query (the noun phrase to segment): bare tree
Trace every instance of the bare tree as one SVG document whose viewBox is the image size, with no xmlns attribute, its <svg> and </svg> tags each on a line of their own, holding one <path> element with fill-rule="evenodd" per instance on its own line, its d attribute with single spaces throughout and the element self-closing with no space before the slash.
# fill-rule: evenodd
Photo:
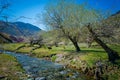
<svg viewBox="0 0 120 80">
<path fill-rule="evenodd" d="M 50 26 L 54 29 L 56 29 L 62 32 L 62 34 L 72 42 L 76 49 L 76 51 L 80 51 L 80 49 L 78 45 L 78 40 L 80 35 L 79 33 L 80 29 L 75 17 L 78 8 L 77 7 L 75 4 L 75 3 L 64 1 L 66 0 L 60 0 L 62 1 L 58 1 L 57 4 L 50 4 L 46 6 L 45 11 L 43 14 L 44 18 L 44 21 L 46 25 Z"/>
<path fill-rule="evenodd" d="M 99 38 L 99 33 L 98 35 L 96 30 L 95 32 L 93 28 L 97 29 L 99 32 L 99 28 L 101 28 L 101 26 L 106 27 L 109 25 L 109 26 L 112 25 L 113 27 L 117 25 L 118 23 L 119 25 L 119 18 L 117 17 L 118 20 L 113 23 L 115 24 L 111 24 L 111 21 L 107 22 L 107 25 L 104 25 L 103 23 L 106 19 L 107 18 L 110 16 L 106 13 L 108 12 L 104 12 L 108 15 L 103 14 L 101 11 L 94 10 L 96 9 L 89 8 L 87 7 L 86 9 L 87 4 L 85 7 L 84 5 L 81 9 L 77 9 L 80 11 L 78 11 L 79 13 L 76 18 L 78 22 L 78 23 L 82 24 L 78 26 L 80 27 L 83 26 L 83 27 L 87 25 L 88 30 L 91 34 L 93 39 L 105 50 L 108 55 L 108 58 L 110 62 L 114 63 L 115 61 L 115 60 L 120 58 L 117 52 L 113 50 L 109 47 Z M 107 31 L 108 33 L 109 31 L 109 34 L 106 34 L 106 36 L 109 36 L 113 34 L 114 33 L 110 33 L 110 32 L 112 30 L 108 28 Z M 103 27 L 102 29 L 104 29 Z"/>
<path fill-rule="evenodd" d="M 90 33 L 91 33 L 94 40 L 107 52 L 109 61 L 113 63 L 115 62 L 115 60 L 120 58 L 117 52 L 108 47 L 102 40 L 98 38 L 97 34 L 93 31 L 91 26 L 90 23 L 87 27 Z"/>
<path fill-rule="evenodd" d="M 98 31 L 101 25 L 102 26 L 107 27 L 105 26 L 101 23 L 101 22 L 105 20 L 108 16 L 104 16 L 103 13 L 94 9 L 89 8 L 87 5 L 80 5 L 76 3 L 71 2 L 66 0 L 60 0 L 62 1 L 58 1 L 57 4 L 53 4 L 47 5 L 43 16 L 44 16 L 44 20 L 45 24 L 46 24 L 56 29 L 59 29 L 62 33 L 65 36 L 73 43 L 76 49 L 76 51 L 80 51 L 80 49 L 78 45 L 78 40 L 81 34 L 80 31 L 81 33 L 81 27 L 85 27 L 85 25 L 88 29 L 89 33 L 91 33 L 92 36 L 95 41 L 107 52 L 109 60 L 109 62 L 110 60 L 113 64 L 115 60 L 119 58 L 119 56 L 116 51 L 115 51 L 110 48 L 101 40 L 96 32 L 93 28 L 96 28 Z M 110 23 L 111 22 L 107 23 L 110 24 Z"/>
</svg>

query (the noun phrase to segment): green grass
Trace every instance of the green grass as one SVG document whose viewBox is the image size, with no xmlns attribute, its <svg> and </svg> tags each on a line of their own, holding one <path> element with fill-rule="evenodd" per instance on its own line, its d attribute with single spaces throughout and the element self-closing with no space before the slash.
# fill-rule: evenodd
<svg viewBox="0 0 120 80">
<path fill-rule="evenodd" d="M 30 47 L 29 44 L 19 43 L 14 43 L 12 44 L 3 44 L 2 47 L 4 47 L 5 50 L 9 50 L 12 51 L 23 45 L 27 45 L 25 47 L 21 48 L 18 50 L 17 51 L 17 52 L 26 53 L 32 53 L 34 56 L 39 58 L 50 57 L 52 61 L 54 61 L 58 58 L 55 56 L 53 56 L 51 57 L 52 54 L 61 54 L 65 55 L 64 61 L 63 59 L 61 62 L 62 63 L 69 64 L 73 66 L 79 67 L 83 66 L 82 65 L 81 61 L 84 61 L 88 64 L 86 65 L 90 67 L 94 66 L 97 61 L 100 60 L 104 62 L 108 61 L 108 57 L 106 52 L 99 46 L 94 46 L 90 48 L 87 48 L 85 44 L 79 44 L 82 51 L 78 52 L 76 52 L 74 46 L 72 45 L 62 46 L 56 47 L 52 47 L 52 49 L 50 49 L 50 50 L 45 47 L 41 48 L 40 48 L 33 50 L 35 47 L 36 46 Z M 116 73 L 118 74 L 112 74 L 111 76 L 111 72 L 107 73 L 106 71 L 106 75 L 105 73 L 104 78 L 107 74 L 107 77 L 109 74 L 109 79 L 112 80 L 120 79 L 119 78 L 120 71 L 118 70 L 114 70 L 119 72 Z M 109 45 L 110 48 L 118 52 L 120 56 L 120 45 Z M 118 64 L 120 64 L 120 60 L 118 60 Z M 96 45 L 95 43 L 92 45 Z"/>
<path fill-rule="evenodd" d="M 19 80 L 21 76 L 24 76 L 26 75 L 23 73 L 24 71 L 21 67 L 21 65 L 17 62 L 16 58 L 13 57 L 6 54 L 0 54 L 0 74 L 1 76 L 5 76 L 7 78 L 4 80 Z M 20 75 L 18 75 L 18 73 L 22 73 L 20 77 Z"/>
<path fill-rule="evenodd" d="M 24 48 L 19 48 L 21 49 L 17 50 L 17 52 L 26 53 L 30 53 L 31 51 L 34 47 L 22 47 Z"/>
<path fill-rule="evenodd" d="M 96 61 L 101 60 L 108 60 L 108 58 L 107 54 L 103 49 L 99 48 L 83 48 L 82 51 L 84 55 L 80 55 L 80 59 L 84 61 L 85 60 L 88 64 L 90 66 L 94 65 Z"/>
<path fill-rule="evenodd" d="M 31 50 L 33 54 L 37 57 L 41 57 L 50 56 L 51 54 L 55 54 L 68 53 L 68 54 L 72 53 L 76 53 L 75 50 L 75 49 L 73 45 L 64 46 L 56 47 L 52 47 L 52 49 L 48 50 L 50 49 L 44 48 L 39 48 L 35 50 L 32 51 L 32 49 L 35 47 L 29 47 L 29 46 L 28 44 L 20 43 L 12 43 L 8 44 L 3 44 L 2 47 L 6 50 L 14 51 L 15 50 L 19 47 L 23 45 L 26 45 L 26 47 L 21 48 L 18 50 L 17 51 L 17 52 L 26 53 L 31 53 Z M 81 48 L 82 51 L 78 53 L 81 58 L 81 60 L 86 60 L 89 64 L 90 65 L 94 64 L 96 60 L 97 61 L 99 59 L 106 60 L 108 59 L 107 54 L 101 47 L 97 46 L 98 47 L 87 48 L 85 47 L 86 45 L 82 43 L 83 44 L 79 44 Z M 119 52 L 120 54 L 120 45 L 114 46 L 116 45 L 109 45 L 111 48 Z"/>
<path fill-rule="evenodd" d="M 14 51 L 15 50 L 19 47 L 25 44 L 23 43 L 8 43 L 4 44 L 0 44 L 0 48 L 6 50 Z"/>
<path fill-rule="evenodd" d="M 72 45 L 64 46 L 56 47 L 52 47 L 52 49 L 50 49 L 50 50 L 44 47 L 45 48 L 40 48 L 33 50 L 34 46 L 32 47 L 31 48 L 28 44 L 20 43 L 13 43 L 9 44 L 4 44 L 2 45 L 5 50 L 8 50 L 13 51 L 19 47 L 23 45 L 26 45 L 26 47 L 21 48 L 18 50 L 16 51 L 18 52 L 25 53 L 29 53 L 27 54 L 31 53 L 32 50 L 33 55 L 40 58 L 42 57 L 51 56 L 53 54 L 61 54 L 63 53 L 72 54 L 72 56 L 76 55 L 75 52 L 76 53 L 75 50 L 74 46 Z M 85 60 L 88 64 L 89 66 L 93 66 L 91 65 L 95 64 L 96 61 L 101 60 L 105 61 L 108 60 L 108 57 L 106 52 L 99 46 L 90 48 L 86 48 L 85 45 L 86 44 L 81 43 L 83 44 L 79 44 L 81 48 L 82 51 L 77 53 L 78 54 L 77 55 L 78 56 L 81 58 L 79 59 L 84 61 Z M 110 47 L 118 52 L 119 52 L 120 55 L 120 45 L 109 45 Z"/>
<path fill-rule="evenodd" d="M 39 58 L 44 57 L 48 56 L 48 57 L 52 55 L 52 54 L 56 54 L 60 53 L 60 52 L 59 48 L 58 50 L 53 47 L 53 48 L 49 50 L 50 49 L 44 48 L 40 48 L 33 51 L 33 54 L 37 57 L 41 57 Z"/>
<path fill-rule="evenodd" d="M 111 49 L 112 49 L 116 51 L 120 54 L 120 44 L 116 45 L 109 45 Z"/>
<path fill-rule="evenodd" d="M 101 54 L 97 53 L 97 54 L 90 53 L 85 55 L 80 56 L 80 59 L 87 62 L 89 66 L 93 66 L 98 60 L 107 60 L 107 55 L 106 54 L 99 53 Z M 102 56 L 100 55 L 102 54 Z"/>
</svg>

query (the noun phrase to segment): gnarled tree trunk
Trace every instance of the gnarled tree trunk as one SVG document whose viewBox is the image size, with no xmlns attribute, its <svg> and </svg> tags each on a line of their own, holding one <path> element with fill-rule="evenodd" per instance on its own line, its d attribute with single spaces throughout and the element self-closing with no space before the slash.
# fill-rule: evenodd
<svg viewBox="0 0 120 80">
<path fill-rule="evenodd" d="M 61 25 L 61 29 L 64 34 L 73 44 L 77 52 L 81 51 L 80 47 L 79 46 L 75 36 L 74 35 L 74 39 L 72 35 L 71 37 L 68 32 L 67 34 Z"/>
<path fill-rule="evenodd" d="M 76 42 L 73 42 L 74 47 L 75 46 L 77 52 L 81 51 L 79 45 L 78 47 L 78 43 L 75 41 Z"/>
<path fill-rule="evenodd" d="M 77 41 L 76 40 L 71 38 L 70 36 L 69 38 L 73 44 L 77 52 L 81 51 Z"/>
<path fill-rule="evenodd" d="M 91 28 L 90 23 L 87 27 L 93 38 L 103 49 L 107 52 L 109 61 L 113 63 L 115 62 L 115 60 L 120 58 L 117 52 L 108 47 L 102 40 L 100 40 L 92 29 L 92 26 Z"/>
</svg>

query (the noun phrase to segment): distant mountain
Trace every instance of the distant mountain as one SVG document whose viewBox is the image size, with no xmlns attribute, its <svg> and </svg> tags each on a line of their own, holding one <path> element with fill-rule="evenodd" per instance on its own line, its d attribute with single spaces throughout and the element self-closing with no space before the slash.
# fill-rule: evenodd
<svg viewBox="0 0 120 80">
<path fill-rule="evenodd" d="M 37 35 L 35 34 L 41 31 L 41 29 L 36 26 L 33 25 L 28 23 L 21 22 L 7 23 L 6 23 L 2 21 L 0 21 L 0 32 L 1 32 L 14 36 L 24 36 L 25 37 Z"/>
<path fill-rule="evenodd" d="M 44 30 L 42 30 L 36 26 L 33 25 L 28 23 L 20 22 L 16 22 L 10 23 L 12 22 L 5 23 L 7 22 L 0 21 L 0 38 L 1 42 L 11 42 L 10 40 L 12 40 L 12 42 L 20 42 L 26 40 L 24 39 L 28 39 L 30 37 L 36 38 L 36 35 L 38 38 L 38 34 L 43 31 Z"/>
<path fill-rule="evenodd" d="M 0 43 L 7 43 L 20 42 L 25 42 L 26 40 L 24 39 L 27 39 L 23 37 L 19 37 L 13 36 L 5 33 L 1 33 L 0 31 Z"/>
<path fill-rule="evenodd" d="M 118 11 L 117 12 L 113 14 L 105 20 L 107 21 L 108 22 L 105 22 L 111 24 L 109 25 L 114 25 L 114 27 L 120 27 L 120 10 Z"/>
<path fill-rule="evenodd" d="M 120 10 L 118 11 L 114 14 L 111 15 L 114 16 L 115 16 L 120 14 Z"/>
</svg>

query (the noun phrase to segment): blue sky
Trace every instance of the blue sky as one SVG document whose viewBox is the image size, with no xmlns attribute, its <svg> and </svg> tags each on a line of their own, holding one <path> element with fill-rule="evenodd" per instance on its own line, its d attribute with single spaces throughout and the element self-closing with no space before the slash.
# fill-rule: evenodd
<svg viewBox="0 0 120 80">
<path fill-rule="evenodd" d="M 43 23 L 38 23 L 36 17 L 36 15 L 40 13 L 44 10 L 44 6 L 52 0 L 8 0 L 11 1 L 11 6 L 8 12 L 9 13 L 13 16 L 10 17 L 10 21 L 20 21 L 28 23 L 30 23 L 39 27 L 42 29 L 45 29 L 45 25 L 41 24 Z M 88 0 L 89 5 L 93 7 L 94 8 L 104 10 L 111 10 L 113 14 L 114 13 L 118 11 L 119 9 L 120 11 L 120 4 L 119 6 L 120 0 Z M 78 4 L 79 3 L 82 3 L 86 1 L 87 1 L 87 0 L 76 0 Z M 53 0 L 54 2 L 57 0 Z"/>
</svg>

